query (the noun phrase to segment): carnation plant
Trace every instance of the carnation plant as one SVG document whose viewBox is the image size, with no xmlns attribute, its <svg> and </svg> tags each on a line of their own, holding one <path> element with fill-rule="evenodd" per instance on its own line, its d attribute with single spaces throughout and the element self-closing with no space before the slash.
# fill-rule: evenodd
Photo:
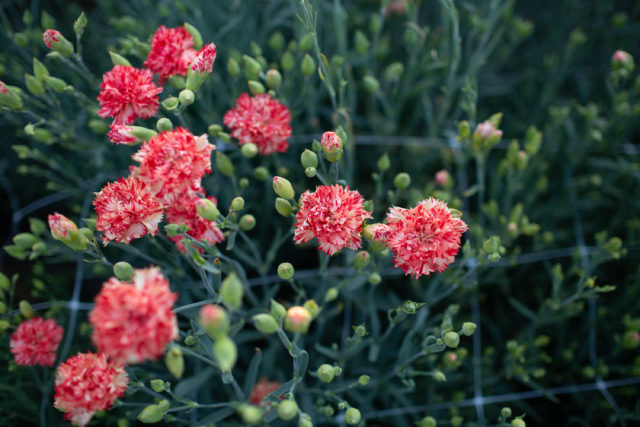
<svg viewBox="0 0 640 427">
<path fill-rule="evenodd" d="M 597 58 L 607 69 L 597 74 L 603 91 L 583 89 L 571 103 L 562 93 L 588 35 L 578 27 L 571 30 L 558 56 L 544 59 L 554 83 L 532 84 L 526 57 L 520 70 L 512 59 L 531 48 L 534 23 L 519 16 L 513 2 L 379 0 L 371 2 L 273 1 L 267 2 L 103 2 L 90 11 L 66 11 L 52 14 L 15 3 L 2 10 L 7 48 L 0 71 L 0 112 L 11 147 L 0 166 L 11 218 L 0 281 L 3 376 L 3 415 L 10 424 L 132 425 L 138 422 L 195 425 L 510 425 L 570 423 L 629 424 L 638 419 L 634 389 L 640 381 L 640 324 L 635 256 L 640 221 L 636 218 L 637 148 L 631 141 L 639 129 L 633 118 L 640 110 L 640 85 L 632 55 L 618 46 Z M 527 78 L 521 93 L 505 78 L 514 68 Z M 624 14 L 607 12 L 612 27 L 627 28 Z M 505 97 L 495 81 L 504 79 Z"/>
</svg>

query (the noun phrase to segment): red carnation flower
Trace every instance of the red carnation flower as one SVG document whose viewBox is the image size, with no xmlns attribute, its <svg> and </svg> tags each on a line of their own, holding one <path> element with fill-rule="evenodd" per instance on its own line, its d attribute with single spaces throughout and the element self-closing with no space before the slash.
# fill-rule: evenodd
<svg viewBox="0 0 640 427">
<path fill-rule="evenodd" d="M 211 72 L 213 67 L 217 52 L 216 47 L 214 43 L 210 43 L 203 46 L 195 58 L 190 67 L 192 71 L 196 71 L 202 73 L 206 73 Z"/>
<path fill-rule="evenodd" d="M 108 362 L 105 354 L 81 353 L 71 357 L 57 368 L 55 382 L 55 389 L 54 406 L 65 413 L 64 419 L 70 420 L 73 425 L 85 426 L 96 412 L 108 409 L 118 397 L 123 395 L 128 384 L 128 377 L 123 366 L 116 362 Z"/>
<path fill-rule="evenodd" d="M 184 194 L 194 191 L 200 191 L 202 177 L 211 172 L 211 152 L 216 148 L 208 140 L 206 134 L 196 137 L 184 128 L 178 128 L 174 130 L 160 133 L 147 142 L 131 157 L 141 164 L 136 167 L 131 167 L 131 174 L 138 177 L 149 185 L 153 194 L 167 204 Z"/>
<path fill-rule="evenodd" d="M 148 233 L 153 234 L 157 233 L 157 227 L 162 218 L 162 206 L 152 195 L 149 188 L 145 183 L 134 177 L 120 178 L 118 181 L 107 184 L 100 192 L 96 193 L 96 198 L 93 203 L 97 214 L 96 230 L 103 231 L 103 240 L 107 243 L 112 240 L 119 242 L 130 243 L 132 239 L 141 237 Z"/>
<path fill-rule="evenodd" d="M 101 118 L 113 117 L 113 124 L 131 124 L 139 117 L 144 119 L 155 116 L 160 102 L 158 95 L 163 89 L 158 87 L 152 82 L 152 73 L 148 70 L 135 68 L 131 66 L 117 65 L 104 74 L 100 92 L 97 98 L 100 104 L 100 109 L 98 113 Z"/>
<path fill-rule="evenodd" d="M 96 299 L 96 304 L 89 316 L 89 321 L 93 327 L 92 340 L 100 352 L 104 353 L 114 360 L 124 364 L 139 363 L 149 360 L 155 360 L 162 355 L 167 344 L 178 337 L 176 314 L 172 312 L 173 303 L 177 300 L 177 294 L 171 292 L 168 282 L 159 269 L 154 267 L 146 269 L 137 269 L 130 283 L 121 281 L 114 277 L 105 283 Z"/>
<path fill-rule="evenodd" d="M 158 84 L 163 84 L 170 77 L 176 75 L 186 75 L 189 66 L 196 57 L 198 52 L 192 48 L 194 41 L 193 37 L 184 27 L 168 28 L 164 26 L 160 26 L 154 34 L 151 43 L 151 49 L 143 65 L 154 73 L 159 75 Z"/>
<path fill-rule="evenodd" d="M 137 138 L 131 134 L 132 127 L 128 125 L 120 124 L 111 124 L 111 131 L 107 134 L 110 141 L 116 144 L 122 144 L 129 145 L 134 144 L 138 142 Z"/>
<path fill-rule="evenodd" d="M 10 336 L 10 347 L 17 365 L 32 366 L 38 365 L 51 367 L 55 363 L 56 357 L 56 351 L 62 338 L 64 329 L 58 325 L 53 319 L 43 319 L 39 317 L 23 321 L 18 327 L 16 331 Z"/>
<path fill-rule="evenodd" d="M 232 130 L 231 136 L 237 139 L 241 145 L 252 142 L 258 146 L 258 152 L 263 155 L 267 155 L 277 152 L 285 152 L 289 145 L 287 140 L 291 135 L 291 115 L 287 107 L 267 94 L 260 94 L 252 97 L 243 92 L 236 102 L 236 107 L 228 111 L 224 117 L 224 124 Z"/>
<path fill-rule="evenodd" d="M 414 278 L 436 271 L 442 272 L 455 258 L 460 247 L 461 235 L 469 228 L 462 220 L 453 216 L 445 203 L 432 197 L 421 201 L 416 207 L 409 209 L 394 207 L 390 208 L 386 218 L 386 233 L 381 233 L 386 239 L 386 244 L 394 254 L 394 266 L 401 268 L 405 274 L 409 274 Z"/>
<path fill-rule="evenodd" d="M 0 93 L 5 94 L 5 95 L 9 93 L 8 89 L 5 83 L 1 81 L 0 82 Z"/>
<path fill-rule="evenodd" d="M 315 237 L 318 241 L 320 250 L 330 255 L 345 247 L 356 249 L 361 247 L 361 233 L 364 220 L 371 217 L 370 213 L 363 209 L 364 200 L 358 191 L 353 191 L 336 184 L 331 186 L 318 186 L 313 194 L 308 191 L 302 194 L 300 201 L 300 208 L 296 215 L 296 219 L 294 241 L 299 244 L 307 243 Z"/>
<path fill-rule="evenodd" d="M 175 224 L 186 224 L 190 230 L 186 233 L 198 241 L 204 240 L 211 245 L 214 245 L 225 240 L 225 236 L 214 221 L 210 221 L 199 216 L 196 210 L 196 202 L 201 198 L 193 192 L 178 198 L 166 207 L 166 218 L 167 222 Z M 176 245 L 179 251 L 185 253 L 186 249 L 182 241 L 182 236 L 169 237 Z M 214 203 L 217 203 L 216 197 L 211 196 L 207 198 Z"/>
<path fill-rule="evenodd" d="M 282 386 L 282 383 L 275 381 L 270 381 L 265 377 L 263 377 L 255 384 L 250 396 L 249 401 L 252 404 L 256 405 L 260 405 L 265 397 Z"/>
</svg>

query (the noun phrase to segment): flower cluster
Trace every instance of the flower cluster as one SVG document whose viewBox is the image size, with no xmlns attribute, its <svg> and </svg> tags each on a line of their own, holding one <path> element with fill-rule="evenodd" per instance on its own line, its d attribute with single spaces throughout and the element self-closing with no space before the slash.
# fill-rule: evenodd
<svg viewBox="0 0 640 427">
<path fill-rule="evenodd" d="M 291 135 L 291 115 L 287 107 L 267 94 L 259 94 L 253 97 L 244 92 L 237 100 L 235 107 L 226 112 L 223 120 L 225 125 L 231 129 L 231 135 L 238 140 L 240 145 L 252 143 L 257 145 L 259 154 L 268 155 L 277 152 L 285 152 L 289 145 L 287 140 Z"/>
<path fill-rule="evenodd" d="M 63 335 L 63 328 L 58 326 L 54 319 L 43 319 L 38 316 L 32 319 L 23 321 L 18 327 L 16 331 L 10 336 L 10 343 L 11 353 L 13 353 L 16 364 L 20 365 L 31 366 L 37 365 L 50 367 L 55 363 L 56 357 L 56 351 Z"/>
<path fill-rule="evenodd" d="M 300 208 L 296 216 L 294 241 L 299 244 L 307 243 L 315 237 L 318 241 L 320 250 L 330 255 L 345 247 L 357 250 L 361 245 L 361 233 L 364 220 L 371 217 L 371 214 L 363 209 L 364 200 L 359 192 L 350 190 L 336 184 L 331 186 L 320 186 L 312 193 L 308 191 L 302 194 L 300 201 Z"/>
<path fill-rule="evenodd" d="M 190 63 L 195 59 L 198 52 L 192 48 L 194 44 L 193 36 L 183 27 L 171 28 L 167 28 L 163 25 L 156 30 L 151 41 L 151 49 L 143 65 L 151 71 L 159 76 L 158 80 L 159 84 L 163 84 L 169 77 L 177 75 L 186 75 Z"/>
<path fill-rule="evenodd" d="M 89 321 L 93 328 L 92 340 L 100 352 L 104 353 L 114 360 L 124 364 L 139 363 L 149 360 L 155 360 L 162 355 L 167 344 L 177 337 L 177 317 L 172 311 L 173 304 L 177 299 L 177 294 L 171 292 L 168 282 L 157 267 L 135 270 L 131 283 L 123 282 L 113 277 L 104 284 L 100 293 L 96 298 L 96 304 L 89 316 Z"/>
<path fill-rule="evenodd" d="M 55 380 L 55 387 L 54 406 L 65 413 L 65 419 L 71 420 L 74 425 L 86 426 L 96 412 L 108 409 L 118 397 L 122 396 L 128 384 L 128 377 L 122 365 L 116 362 L 108 361 L 105 354 L 82 353 L 71 357 L 57 368 Z"/>
</svg>

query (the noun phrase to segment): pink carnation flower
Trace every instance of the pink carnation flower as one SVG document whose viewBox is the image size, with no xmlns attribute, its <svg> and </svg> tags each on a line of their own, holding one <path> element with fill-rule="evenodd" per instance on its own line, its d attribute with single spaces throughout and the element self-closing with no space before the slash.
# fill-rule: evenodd
<svg viewBox="0 0 640 427">
<path fill-rule="evenodd" d="M 70 238 L 70 234 L 78 231 L 77 225 L 66 217 L 56 212 L 53 214 L 48 216 L 48 223 L 53 237 L 58 240 L 62 240 Z"/>
<path fill-rule="evenodd" d="M 477 125 L 475 132 L 475 134 L 479 135 L 482 139 L 486 139 L 492 136 L 501 137 L 502 135 L 502 130 L 496 129 L 494 125 L 489 121 L 485 121 Z"/>
<path fill-rule="evenodd" d="M 52 48 L 52 44 L 57 42 L 60 40 L 61 34 L 58 30 L 48 29 L 44 31 L 42 35 L 42 39 L 47 48 L 51 49 Z"/>
<path fill-rule="evenodd" d="M 120 178 L 118 181 L 107 184 L 100 192 L 96 193 L 96 198 L 93 203 L 97 214 L 96 230 L 103 231 L 103 240 L 107 243 L 112 240 L 129 244 L 132 239 L 141 237 L 148 233 L 153 234 L 157 233 L 157 227 L 162 218 L 162 205 L 152 195 L 149 188 L 145 183 L 134 177 Z"/>
<path fill-rule="evenodd" d="M 386 244 L 394 254 L 394 266 L 402 269 L 405 274 L 409 274 L 414 278 L 429 274 L 434 271 L 443 272 L 449 264 L 453 262 L 460 246 L 461 235 L 469 228 L 461 219 L 452 216 L 450 210 L 444 202 L 433 198 L 421 200 L 416 207 L 409 209 L 394 207 L 390 208 L 386 218 L 386 227 L 380 236 L 386 240 Z"/>
<path fill-rule="evenodd" d="M 69 358 L 56 369 L 54 406 L 65 413 L 64 419 L 70 420 L 73 425 L 86 426 L 96 412 L 108 409 L 118 397 L 123 395 L 128 384 L 128 377 L 123 366 L 116 362 L 108 362 L 105 354 L 81 353 Z"/>
<path fill-rule="evenodd" d="M 198 241 L 205 240 L 209 245 L 214 245 L 225 240 L 225 236 L 214 221 L 210 221 L 199 216 L 196 210 L 196 204 L 201 198 L 194 193 L 180 197 L 166 207 L 166 219 L 169 223 L 178 224 L 186 224 L 190 230 L 186 233 Z M 176 245 L 179 251 L 185 253 L 186 249 L 182 241 L 182 236 L 169 237 Z M 216 204 L 217 202 L 214 196 L 207 198 Z"/>
<path fill-rule="evenodd" d="M 243 92 L 236 101 L 236 107 L 226 112 L 224 119 L 224 124 L 231 129 L 231 136 L 237 139 L 241 145 L 252 142 L 257 145 L 259 154 L 268 155 L 277 152 L 285 152 L 289 145 L 287 140 L 291 135 L 291 115 L 289 109 L 278 101 L 267 94 L 260 94 L 252 97 Z"/>
<path fill-rule="evenodd" d="M 318 186 L 313 194 L 308 191 L 302 194 L 300 201 L 300 208 L 296 215 L 296 219 L 294 241 L 299 244 L 307 243 L 315 237 L 318 241 L 320 250 L 330 255 L 345 247 L 357 249 L 361 247 L 361 233 L 364 220 L 371 217 L 370 213 L 363 209 L 364 200 L 359 192 L 346 189 L 336 184 L 331 186 Z"/>
<path fill-rule="evenodd" d="M 64 329 L 58 325 L 53 319 L 43 319 L 38 316 L 32 319 L 23 321 L 18 327 L 16 331 L 10 336 L 10 343 L 11 353 L 13 353 L 16 364 L 27 366 L 33 366 L 37 365 L 50 367 L 55 363 L 56 357 L 56 351 L 62 338 Z"/>
<path fill-rule="evenodd" d="M 192 71 L 196 71 L 202 73 L 206 73 L 211 72 L 215 61 L 217 52 L 216 47 L 214 43 L 209 43 L 201 48 L 194 60 L 190 65 Z"/>
<path fill-rule="evenodd" d="M 114 360 L 124 364 L 139 363 L 149 360 L 156 360 L 162 355 L 167 344 L 178 337 L 177 320 L 172 308 L 178 294 L 171 292 L 168 282 L 157 267 L 145 269 L 137 269 L 130 283 L 121 281 L 114 277 L 105 283 L 96 299 L 95 307 L 89 315 L 89 321 L 93 328 L 92 340 L 100 352 L 104 353 Z"/>
<path fill-rule="evenodd" d="M 143 65 L 154 73 L 159 75 L 158 84 L 163 84 L 170 77 L 176 75 L 186 75 L 190 63 L 196 58 L 197 51 L 191 47 L 194 43 L 193 36 L 183 27 L 167 28 L 163 25 L 158 28 L 154 34 L 151 43 L 151 49 Z"/>
<path fill-rule="evenodd" d="M 122 144 L 129 145 L 134 144 L 138 142 L 137 138 L 131 134 L 132 127 L 128 125 L 120 124 L 111 124 L 111 131 L 107 134 L 110 141 L 116 144 Z"/>
<path fill-rule="evenodd" d="M 342 142 L 338 135 L 334 132 L 324 132 L 321 139 L 321 145 L 325 152 L 330 152 L 335 150 L 339 150 L 342 146 Z"/>
<path fill-rule="evenodd" d="M 149 185 L 152 193 L 159 199 L 168 204 L 175 199 L 187 193 L 194 191 L 200 191 L 203 176 L 211 172 L 211 153 L 216 147 L 209 143 L 206 134 L 196 137 L 183 127 L 160 133 L 148 141 L 131 157 L 141 165 L 131 168 L 131 174 L 138 177 Z"/>
<path fill-rule="evenodd" d="M 163 91 L 152 82 L 152 73 L 148 70 L 135 68 L 131 66 L 117 65 L 104 74 L 100 92 L 97 98 L 100 104 L 100 109 L 98 113 L 101 118 L 113 117 L 113 124 L 131 124 L 139 117 L 144 119 L 154 116 L 157 112 L 159 104 L 158 94 Z"/>
</svg>

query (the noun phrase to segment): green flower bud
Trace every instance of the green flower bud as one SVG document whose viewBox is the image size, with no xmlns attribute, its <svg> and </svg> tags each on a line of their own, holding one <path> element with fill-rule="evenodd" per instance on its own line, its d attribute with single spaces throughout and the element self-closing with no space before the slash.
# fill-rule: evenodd
<svg viewBox="0 0 640 427">
<path fill-rule="evenodd" d="M 278 407 L 278 415 L 280 419 L 287 421 L 291 420 L 297 416 L 298 412 L 298 407 L 295 401 L 291 400 L 283 400 Z"/>
<path fill-rule="evenodd" d="M 241 146 L 241 151 L 242 155 L 246 158 L 251 158 L 255 157 L 258 153 L 258 146 L 252 143 L 246 143 Z"/>
<path fill-rule="evenodd" d="M 310 33 L 306 33 L 308 34 L 303 35 L 299 42 L 299 46 L 301 51 L 304 52 L 311 50 L 313 48 L 314 40 L 314 35 Z"/>
<path fill-rule="evenodd" d="M 10 288 L 10 281 L 8 277 L 5 274 L 1 273 L 0 274 L 0 289 L 7 290 L 7 292 Z"/>
<path fill-rule="evenodd" d="M 74 22 L 73 27 L 76 34 L 79 39 L 83 34 L 88 22 L 84 12 L 82 12 L 79 16 Z"/>
<path fill-rule="evenodd" d="M 446 333 L 445 333 L 443 337 L 444 342 L 448 347 L 453 348 L 457 348 L 459 344 L 460 340 L 459 336 L 456 332 L 450 331 Z"/>
<path fill-rule="evenodd" d="M 168 370 L 173 376 L 177 378 L 181 378 L 184 372 L 184 359 L 181 351 L 179 347 L 172 346 L 167 353 L 165 357 L 165 364 Z"/>
<path fill-rule="evenodd" d="M 220 306 L 212 304 L 207 304 L 201 308 L 199 315 L 200 317 L 200 324 L 205 330 L 207 334 L 211 339 L 216 340 L 228 334 L 230 325 L 230 321 L 226 311 Z"/>
<path fill-rule="evenodd" d="M 267 168 L 263 166 L 260 166 L 254 169 L 254 176 L 257 180 L 262 181 L 266 180 L 269 176 L 269 172 Z"/>
<path fill-rule="evenodd" d="M 187 84 L 187 80 L 182 76 L 176 75 L 172 76 L 171 75 L 168 79 L 169 84 L 173 87 L 179 90 L 185 89 Z M 191 77 L 190 82 L 190 87 L 187 89 L 193 90 L 197 90 L 195 89 L 196 83 L 195 85 L 194 77 Z"/>
<path fill-rule="evenodd" d="M 273 317 L 277 320 L 279 320 L 285 317 L 287 313 L 287 311 L 283 305 L 279 303 L 272 299 L 270 301 L 270 312 Z"/>
<path fill-rule="evenodd" d="M 442 371 L 438 370 L 434 372 L 433 376 L 436 382 L 444 382 L 446 381 L 446 377 L 444 373 Z"/>
<path fill-rule="evenodd" d="M 293 306 L 287 310 L 287 314 L 285 320 L 285 329 L 291 332 L 296 333 L 306 333 L 309 327 L 312 317 L 310 312 L 305 308 L 301 306 Z"/>
<path fill-rule="evenodd" d="M 216 205 L 212 200 L 204 198 L 200 198 L 195 202 L 196 210 L 197 214 L 201 217 L 210 221 L 216 221 L 219 215 L 219 211 L 216 206 Z"/>
<path fill-rule="evenodd" d="M 20 313 L 23 317 L 28 319 L 33 317 L 35 314 L 29 302 L 25 300 L 21 300 L 19 303 L 19 309 Z"/>
<path fill-rule="evenodd" d="M 290 280 L 293 276 L 295 271 L 294 268 L 291 263 L 285 262 L 278 265 L 277 271 L 278 275 L 281 279 L 286 280 Z"/>
<path fill-rule="evenodd" d="M 370 376 L 366 375 L 361 375 L 358 380 L 360 385 L 365 386 L 369 384 L 370 380 Z"/>
<path fill-rule="evenodd" d="M 264 314 L 259 314 L 252 317 L 252 319 L 257 330 L 264 334 L 271 334 L 275 333 L 278 327 L 278 323 L 271 314 L 262 313 Z"/>
<path fill-rule="evenodd" d="M 164 391 L 165 389 L 165 384 L 164 380 L 160 379 L 154 379 L 150 381 L 150 385 L 153 391 L 160 393 Z"/>
<path fill-rule="evenodd" d="M 241 416 L 244 423 L 250 425 L 260 424 L 262 420 L 262 411 L 257 406 L 246 404 L 244 404 L 239 407 L 238 411 Z"/>
<path fill-rule="evenodd" d="M 184 28 L 190 33 L 193 38 L 194 43 L 193 46 L 194 49 L 198 50 L 202 47 L 203 43 L 203 41 L 202 37 L 200 33 L 195 27 L 190 24 L 185 22 L 184 24 Z"/>
<path fill-rule="evenodd" d="M 61 34 L 55 30 L 47 29 L 43 35 L 43 40 L 47 46 L 49 48 L 65 57 L 70 56 L 73 52 L 73 47 L 72 43 L 68 40 Z M 49 34 L 56 33 L 53 39 Z"/>
<path fill-rule="evenodd" d="M 376 272 L 372 272 L 368 277 L 368 282 L 372 285 L 376 285 L 380 283 L 382 279 L 381 276 Z"/>
<path fill-rule="evenodd" d="M 308 310 L 311 315 L 312 319 L 316 317 L 318 317 L 317 316 L 321 310 L 321 309 L 317 304 L 317 302 L 313 299 L 309 300 L 307 300 L 303 305 L 304 308 Z"/>
<path fill-rule="evenodd" d="M 220 172 L 224 175 L 229 176 L 233 176 L 234 172 L 234 167 L 231 161 L 228 156 L 219 151 L 216 151 L 216 163 Z"/>
<path fill-rule="evenodd" d="M 43 242 L 37 242 L 31 247 L 32 252 L 33 252 L 39 256 L 41 255 L 45 255 L 47 253 L 47 249 L 45 243 Z"/>
<path fill-rule="evenodd" d="M 511 427 L 526 427 L 526 423 L 520 418 L 515 418 L 515 419 L 511 421 Z"/>
<path fill-rule="evenodd" d="M 305 149 L 301 155 L 301 163 L 304 168 L 316 168 L 318 164 L 318 158 L 316 154 L 312 151 L 308 149 Z"/>
<path fill-rule="evenodd" d="M 186 345 L 191 346 L 195 344 L 196 342 L 195 336 L 189 335 L 185 337 L 184 342 Z"/>
<path fill-rule="evenodd" d="M 345 413 L 345 422 L 349 425 L 354 425 L 359 423 L 361 419 L 361 414 L 359 410 L 355 408 L 351 407 L 351 408 L 347 409 Z"/>
<path fill-rule="evenodd" d="M 279 71 L 275 69 L 271 69 L 267 71 L 266 76 L 266 83 L 269 88 L 273 90 L 277 90 L 280 88 L 282 81 L 282 77 Z"/>
<path fill-rule="evenodd" d="M 250 183 L 249 184 L 249 179 L 246 177 L 242 177 L 238 182 L 239 187 L 242 189 L 244 189 L 248 187 Z"/>
<path fill-rule="evenodd" d="M 231 272 L 222 283 L 220 290 L 222 301 L 229 309 L 237 309 L 241 306 L 244 293 L 244 288 L 242 283 L 235 272 Z"/>
<path fill-rule="evenodd" d="M 208 128 L 208 132 L 210 135 L 214 137 L 218 137 L 218 136 L 222 130 L 222 127 L 218 124 L 211 124 Z"/>
<path fill-rule="evenodd" d="M 157 121 L 156 126 L 157 130 L 161 132 L 169 131 L 172 130 L 173 126 L 171 120 L 167 118 L 162 118 Z"/>
<path fill-rule="evenodd" d="M 339 293 L 339 292 L 336 287 L 331 287 L 333 288 L 328 289 L 325 295 L 324 300 L 326 302 L 330 302 L 334 300 L 338 297 Z"/>
<path fill-rule="evenodd" d="M 464 322 L 462 326 L 462 334 L 466 336 L 472 336 L 475 331 L 477 327 L 476 323 L 470 322 Z"/>
<path fill-rule="evenodd" d="M 395 83 L 399 81 L 401 77 L 404 72 L 404 65 L 400 62 L 394 62 L 389 65 L 385 70 L 383 74 L 384 80 L 390 83 Z"/>
<path fill-rule="evenodd" d="M 221 370 L 226 373 L 232 370 L 237 360 L 237 348 L 235 342 L 228 337 L 224 336 L 218 339 L 214 344 L 213 351 L 214 356 Z"/>
<path fill-rule="evenodd" d="M 311 417 L 307 414 L 301 414 L 299 418 L 298 427 L 313 427 L 313 423 Z"/>
<path fill-rule="evenodd" d="M 385 153 L 378 159 L 377 164 L 378 169 L 384 172 L 390 168 L 390 161 L 389 157 L 387 153 Z"/>
<path fill-rule="evenodd" d="M 511 417 L 512 413 L 512 411 L 510 407 L 503 407 L 501 410 L 501 416 L 506 419 L 507 418 Z"/>
<path fill-rule="evenodd" d="M 13 241 L 15 245 L 22 250 L 29 250 L 38 240 L 33 234 L 29 233 L 19 233 L 13 237 Z"/>
<path fill-rule="evenodd" d="M 229 74 L 233 79 L 237 78 L 240 74 L 241 71 L 238 62 L 232 57 L 228 59 L 227 66 L 227 71 Z"/>
<path fill-rule="evenodd" d="M 275 31 L 270 37 L 268 41 L 268 46 L 272 49 L 276 51 L 280 51 L 284 48 L 285 40 L 283 35 L 278 31 Z"/>
<path fill-rule="evenodd" d="M 287 179 L 277 176 L 273 177 L 273 189 L 277 195 L 284 199 L 293 199 L 295 195 L 294 189 L 291 184 Z"/>
<path fill-rule="evenodd" d="M 5 303 L 1 301 L 0 302 L 0 314 L 5 314 L 7 311 L 7 307 Z"/>
<path fill-rule="evenodd" d="M 363 78 L 363 84 L 365 89 L 368 93 L 372 94 L 376 93 L 379 89 L 379 83 L 378 81 L 375 77 L 368 75 Z"/>
<path fill-rule="evenodd" d="M 179 233 L 179 226 L 176 224 L 168 224 L 164 226 L 164 229 L 166 233 L 169 237 L 176 237 Z"/>
<path fill-rule="evenodd" d="M 36 96 L 43 94 L 45 92 L 45 88 L 40 80 L 33 76 L 25 73 L 25 81 L 28 91 L 32 94 Z"/>
<path fill-rule="evenodd" d="M 328 383 L 332 382 L 335 376 L 335 371 L 334 367 L 328 364 L 322 364 L 317 370 L 317 375 L 319 379 L 323 382 Z"/>
<path fill-rule="evenodd" d="M 260 63 L 253 58 L 247 55 L 243 55 L 244 67 L 244 71 L 245 75 L 248 80 L 258 80 L 262 67 Z"/>
<path fill-rule="evenodd" d="M 160 405 L 156 404 L 146 406 L 143 410 L 138 416 L 138 420 L 145 424 L 156 423 L 160 422 L 166 412 L 166 409 L 163 409 Z"/>
<path fill-rule="evenodd" d="M 109 130 L 109 128 L 107 124 L 102 120 L 93 119 L 88 122 L 88 126 L 92 132 L 98 135 L 106 134 Z"/>
<path fill-rule="evenodd" d="M 171 96 L 162 101 L 161 104 L 164 109 L 168 111 L 171 111 L 177 108 L 179 101 L 177 97 L 175 97 Z"/>
<path fill-rule="evenodd" d="M 370 42 L 369 41 L 362 31 L 358 30 L 357 30 L 354 36 L 354 41 L 355 49 L 358 54 L 363 55 L 368 52 Z"/>
<path fill-rule="evenodd" d="M 256 95 L 265 93 L 265 87 L 259 81 L 253 80 L 249 80 L 248 83 L 250 93 L 255 96 Z"/>
<path fill-rule="evenodd" d="M 407 188 L 408 188 L 411 183 L 411 179 L 409 175 L 409 174 L 403 172 L 398 174 L 397 174 L 393 182 L 395 187 L 399 190 L 403 190 Z"/>
<path fill-rule="evenodd" d="M 67 84 L 64 80 L 55 77 L 47 76 L 46 76 L 44 80 L 47 86 L 49 87 L 56 92 L 60 93 L 63 92 L 68 85 Z"/>
<path fill-rule="evenodd" d="M 116 278 L 123 281 L 129 281 L 133 277 L 134 271 L 133 267 L 128 262 L 120 261 L 115 264 L 113 268 L 113 272 Z"/>
<path fill-rule="evenodd" d="M 238 224 L 240 229 L 244 231 L 249 231 L 253 229 L 256 225 L 256 220 L 254 216 L 250 214 L 244 214 L 240 219 Z"/>
<path fill-rule="evenodd" d="M 295 64 L 295 60 L 291 52 L 287 51 L 283 54 L 283 55 L 281 59 L 281 64 L 282 68 L 285 72 L 289 72 L 290 71 L 294 68 Z"/>
<path fill-rule="evenodd" d="M 417 427 L 436 427 L 437 423 L 435 419 L 431 416 L 426 416 L 417 423 Z"/>
<path fill-rule="evenodd" d="M 195 97 L 194 92 L 188 89 L 183 89 L 179 94 L 179 98 L 178 98 L 181 104 L 186 106 L 191 105 L 194 101 Z"/>
<path fill-rule="evenodd" d="M 113 52 L 110 51 L 109 54 L 112 62 L 114 66 L 117 65 L 131 66 L 131 64 L 126 58 L 121 55 L 117 53 Z"/>
<path fill-rule="evenodd" d="M 308 77 L 312 75 L 315 71 L 315 66 L 316 68 L 315 62 L 312 57 L 308 54 L 305 54 L 301 63 L 301 70 L 304 76 Z"/>
<path fill-rule="evenodd" d="M 233 199 L 231 203 L 231 209 L 235 211 L 239 211 L 243 209 L 244 207 L 245 202 L 243 198 L 239 196 Z"/>
<path fill-rule="evenodd" d="M 357 269 L 363 269 L 367 267 L 370 261 L 370 253 L 364 250 L 361 250 L 356 253 L 354 260 L 354 264 Z"/>
</svg>

